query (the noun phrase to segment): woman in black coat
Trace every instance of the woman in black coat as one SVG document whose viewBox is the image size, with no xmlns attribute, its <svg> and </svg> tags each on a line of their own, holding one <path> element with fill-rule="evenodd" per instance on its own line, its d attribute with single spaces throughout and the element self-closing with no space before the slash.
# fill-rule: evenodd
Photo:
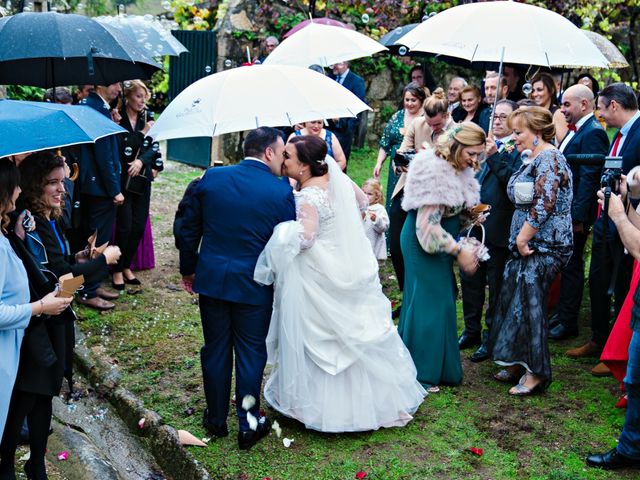
<svg viewBox="0 0 640 480">
<path fill-rule="evenodd" d="M 51 316 L 40 324 L 40 329 L 26 329 L 21 352 L 20 363 L 9 409 L 8 421 L 0 449 L 3 463 L 11 461 L 14 457 L 23 418 L 27 417 L 29 426 L 31 456 L 25 467 L 26 477 L 41 480 L 47 478 L 44 459 L 52 410 L 52 398 L 59 394 L 64 376 L 69 371 L 74 343 L 73 326 L 75 314 L 68 308 L 59 315 Z M 33 255 L 51 284 L 56 285 L 60 276 L 71 272 L 74 276 L 85 275 L 85 281 L 98 280 L 106 265 L 116 263 L 120 253 L 118 247 L 111 246 L 92 260 L 88 251 L 73 257 L 69 255 L 69 249 L 60 221 L 64 204 L 65 188 L 64 158 L 45 152 L 30 155 L 20 164 L 22 195 L 20 199 L 21 206 L 30 210 L 35 217 L 36 230 L 27 234 L 25 241 L 28 251 Z"/>
<path fill-rule="evenodd" d="M 126 284 L 141 285 L 130 269 L 131 262 L 143 237 L 150 206 L 151 184 L 157 173 L 164 168 L 158 144 L 145 135 L 153 124 L 146 109 L 146 104 L 151 94 L 144 83 L 139 80 L 125 81 L 125 106 L 120 112 L 121 118 L 120 125 L 129 132 L 123 136 L 121 144 L 122 180 L 121 190 L 125 198 L 124 203 L 118 207 L 116 223 L 116 239 L 115 244 L 119 246 L 122 252 L 121 258 L 113 268 L 112 287 L 117 290 L 124 290 Z"/>
</svg>

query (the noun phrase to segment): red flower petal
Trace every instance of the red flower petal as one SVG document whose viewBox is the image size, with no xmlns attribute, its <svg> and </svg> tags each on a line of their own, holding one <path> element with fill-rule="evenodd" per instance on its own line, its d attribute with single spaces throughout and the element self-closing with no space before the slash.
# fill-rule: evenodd
<svg viewBox="0 0 640 480">
<path fill-rule="evenodd" d="M 367 477 L 367 473 L 363 471 L 360 471 L 356 473 L 355 476 L 356 479 L 363 479 Z"/>
<path fill-rule="evenodd" d="M 483 449 L 481 448 L 471 447 L 470 450 L 472 453 L 478 456 L 482 456 L 483 454 Z"/>
</svg>

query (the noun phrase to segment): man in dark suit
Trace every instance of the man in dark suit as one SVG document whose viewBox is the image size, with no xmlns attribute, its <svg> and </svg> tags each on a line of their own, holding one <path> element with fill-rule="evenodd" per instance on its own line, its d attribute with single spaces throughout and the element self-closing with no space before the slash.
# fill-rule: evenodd
<svg viewBox="0 0 640 480">
<path fill-rule="evenodd" d="M 485 77 L 484 82 L 484 93 L 485 91 L 484 103 L 486 106 L 480 113 L 479 120 L 479 124 L 487 134 L 488 133 L 493 107 L 493 105 L 497 95 L 499 100 L 506 98 L 508 91 L 508 86 L 506 78 L 502 77 L 500 79 L 501 88 L 498 91 L 498 73 L 490 70 Z"/>
<path fill-rule="evenodd" d="M 118 138 L 114 135 L 97 140 L 94 145 L 84 145 L 80 147 L 78 183 L 81 197 L 82 235 L 84 241 L 95 232 L 97 232 L 96 247 L 110 242 L 114 225 L 117 207 L 125 201 L 121 189 L 121 167 Z M 109 104 L 121 94 L 120 82 L 107 86 L 96 86 L 81 103 L 94 109 L 111 119 L 111 109 Z M 77 299 L 78 303 L 100 310 L 108 310 L 116 307 L 110 300 L 118 298 L 118 294 L 109 292 L 100 288 L 98 282 L 86 282 L 81 296 Z"/>
<path fill-rule="evenodd" d="M 630 327 L 633 332 L 628 350 L 628 361 L 626 375 L 624 379 L 625 389 L 627 393 L 627 408 L 624 424 L 616 446 L 604 453 L 589 455 L 586 459 L 587 465 L 603 469 L 640 468 L 640 288 L 636 288 L 633 298 L 633 306 L 631 314 Z M 609 217 L 615 224 L 623 245 L 636 260 L 640 260 L 640 217 L 632 207 L 628 209 L 627 215 L 625 205 L 617 195 L 611 194 L 608 211 Z M 637 200 L 640 193 L 637 191 L 638 179 L 635 171 L 629 174 L 628 179 L 630 190 L 628 195 Z M 602 201 L 605 194 L 601 191 L 597 193 Z M 639 147 L 637 142 L 634 147 Z"/>
<path fill-rule="evenodd" d="M 500 292 L 505 264 L 509 256 L 508 244 L 510 227 L 514 208 L 506 193 L 506 186 L 511 176 L 521 165 L 520 155 L 514 146 L 511 136 L 512 132 L 508 125 L 507 118 L 518 106 L 510 100 L 501 100 L 497 103 L 492 130 L 493 134 L 487 143 L 487 158 L 476 177 L 481 185 L 480 202 L 491 205 L 490 213 L 484 224 L 486 235 L 485 243 L 489 250 L 490 260 L 480 263 L 477 271 L 472 275 L 461 273 L 461 280 L 465 328 L 459 339 L 459 347 L 463 349 L 475 345 L 481 345 L 470 359 L 476 363 L 488 359 L 486 343 Z M 482 326 L 481 322 L 485 298 L 485 289 L 488 284 L 489 296 L 485 319 L 486 326 L 485 335 L 481 336 Z M 473 235 L 478 237 L 482 234 L 476 228 Z"/>
<path fill-rule="evenodd" d="M 203 424 L 214 437 L 223 437 L 229 435 L 226 423 L 229 407 L 233 360 L 235 356 L 237 413 L 239 424 L 238 444 L 241 449 L 249 449 L 270 431 L 270 422 L 259 414 L 261 386 L 267 354 L 265 341 L 272 313 L 273 287 L 260 285 L 253 280 L 257 260 L 278 223 L 295 219 L 295 206 L 291 186 L 279 179 L 283 160 L 284 143 L 278 131 L 269 127 L 262 127 L 248 133 L 244 143 L 245 158 L 239 165 L 209 169 L 193 189 L 189 206 L 184 213 L 176 244 L 180 246 L 180 269 L 186 290 L 198 293 L 205 344 L 200 351 L 207 408 L 204 413 Z M 253 397 L 246 410 L 241 406 L 248 397 Z M 250 427 L 255 418 L 258 423 Z"/>
<path fill-rule="evenodd" d="M 561 340 L 578 335 L 578 315 L 581 307 L 584 282 L 584 249 L 591 227 L 596 219 L 597 205 L 596 193 L 599 188 L 601 167 L 597 166 L 581 165 L 571 161 L 569 156 L 573 180 L 573 199 L 571 212 L 573 225 L 574 246 L 572 255 L 568 263 L 561 271 L 560 299 L 556 310 L 558 323 L 551 329 L 549 337 L 555 340 Z M 607 134 L 594 115 L 594 96 L 592 91 L 584 85 L 573 85 L 564 92 L 561 110 L 568 124 L 568 133 L 559 145 L 559 149 L 566 156 L 578 154 L 592 154 L 607 155 L 609 148 L 609 140 Z"/>
<path fill-rule="evenodd" d="M 611 316 L 611 297 L 608 293 L 609 287 L 613 283 L 615 315 L 617 315 L 628 292 L 631 278 L 632 258 L 624 253 L 624 249 L 613 222 L 609 218 L 605 239 L 603 218 L 601 215 L 594 224 L 589 284 L 590 288 L 592 337 L 586 344 L 568 351 L 567 355 L 573 358 L 599 356 L 609 335 Z M 600 116 L 609 126 L 618 128 L 609 152 L 609 156 L 621 156 L 623 160 L 622 170 L 625 175 L 634 167 L 640 164 L 640 114 L 636 96 L 632 88 L 621 83 L 614 83 L 601 90 L 598 97 L 597 106 Z M 599 364 L 593 373 L 597 375 L 604 375 L 608 373 L 605 366 Z M 603 253 L 603 243 L 607 246 L 607 259 Z M 616 263 L 618 272 L 614 272 Z"/>
<path fill-rule="evenodd" d="M 341 62 L 336 64 L 332 67 L 334 79 L 343 86 L 353 93 L 364 102 L 365 99 L 365 84 L 364 79 L 350 70 L 348 62 Z M 334 119 L 329 122 L 329 128 L 337 137 L 348 161 L 349 159 L 354 133 L 359 123 L 359 117 L 357 118 L 348 118 Z"/>
</svg>

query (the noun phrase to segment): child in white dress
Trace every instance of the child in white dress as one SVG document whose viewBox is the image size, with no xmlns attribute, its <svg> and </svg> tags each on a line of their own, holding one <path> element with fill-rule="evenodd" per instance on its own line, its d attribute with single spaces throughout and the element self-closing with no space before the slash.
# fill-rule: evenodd
<svg viewBox="0 0 640 480">
<path fill-rule="evenodd" d="M 365 233 L 371 244 L 375 255 L 378 260 L 386 260 L 387 256 L 387 249 L 385 232 L 388 230 L 390 222 L 389 218 L 383 203 L 383 196 L 381 186 L 379 181 L 375 179 L 368 179 L 363 183 L 362 190 L 367 195 L 369 202 L 369 206 L 363 215 L 363 224 Z"/>
</svg>

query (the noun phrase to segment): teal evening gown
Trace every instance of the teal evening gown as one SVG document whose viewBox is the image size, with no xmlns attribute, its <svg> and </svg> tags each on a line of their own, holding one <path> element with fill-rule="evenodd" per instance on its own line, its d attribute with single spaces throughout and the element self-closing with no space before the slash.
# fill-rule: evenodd
<svg viewBox="0 0 640 480">
<path fill-rule="evenodd" d="M 418 372 L 417 380 L 425 387 L 440 385 L 458 385 L 462 379 L 462 369 L 457 338 L 456 312 L 453 265 L 454 257 L 446 253 L 429 254 L 421 246 L 416 235 L 417 210 L 409 210 L 401 235 L 401 246 L 405 262 L 405 279 L 402 308 L 398 328 L 398 332 L 410 352 Z M 441 227 L 455 238 L 460 230 L 461 222 L 458 208 L 458 213 L 441 219 Z"/>
</svg>

